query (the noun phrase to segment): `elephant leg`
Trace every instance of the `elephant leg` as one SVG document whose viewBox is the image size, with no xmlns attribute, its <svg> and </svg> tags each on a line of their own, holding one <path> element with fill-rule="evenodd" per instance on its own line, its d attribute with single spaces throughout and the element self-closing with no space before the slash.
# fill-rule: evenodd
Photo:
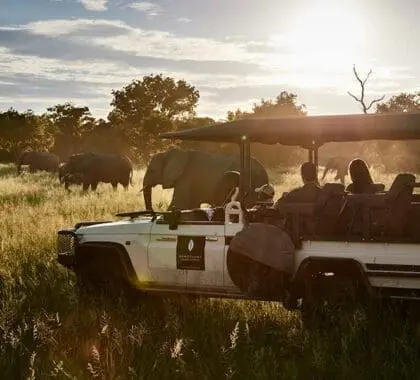
<svg viewBox="0 0 420 380">
<path fill-rule="evenodd" d="M 92 191 L 96 191 L 97 190 L 98 182 L 96 181 L 91 183 L 91 187 Z"/>
<path fill-rule="evenodd" d="M 90 183 L 88 182 L 83 182 L 83 191 L 85 192 L 89 189 Z M 92 189 L 93 191 L 93 186 Z"/>
<path fill-rule="evenodd" d="M 175 208 L 183 210 L 199 207 L 199 203 L 197 206 L 197 192 L 194 192 L 194 199 L 192 199 L 191 186 L 190 180 L 182 179 L 176 183 L 174 188 L 172 200 L 169 206 L 170 209 Z"/>
<path fill-rule="evenodd" d="M 126 178 L 124 178 L 118 182 L 124 187 L 125 190 L 129 190 L 128 189 L 130 183 L 130 179 L 129 176 Z"/>
<path fill-rule="evenodd" d="M 111 183 L 114 191 L 116 191 L 118 187 L 118 182 L 113 182 Z"/>
</svg>

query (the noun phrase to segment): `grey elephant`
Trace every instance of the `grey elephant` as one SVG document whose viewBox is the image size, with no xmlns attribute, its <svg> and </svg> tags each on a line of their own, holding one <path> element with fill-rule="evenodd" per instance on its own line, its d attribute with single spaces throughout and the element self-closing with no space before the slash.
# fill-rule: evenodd
<svg viewBox="0 0 420 380">
<path fill-rule="evenodd" d="M 112 154 L 103 154 L 88 152 L 90 153 L 81 153 L 72 155 L 68 160 L 66 164 L 62 166 L 59 175 L 60 182 L 65 183 L 66 190 L 70 184 L 82 184 L 84 192 L 90 188 L 96 191 L 99 182 L 107 183 L 111 183 L 115 191 L 120 183 L 126 190 L 132 181 L 133 167 L 131 160 L 124 155 Z"/>
<path fill-rule="evenodd" d="M 224 175 L 228 171 L 240 171 L 240 161 L 239 156 L 221 155 L 189 150 L 171 149 L 165 152 L 154 155 L 147 168 L 143 181 L 143 187 L 145 206 L 147 210 L 152 210 L 152 188 L 157 185 L 161 185 L 165 189 L 173 188 L 173 196 L 169 208 L 186 209 L 199 208 L 201 203 L 208 203 L 214 206 L 222 205 L 227 195 L 217 191 Z M 254 189 L 268 182 L 268 174 L 260 162 L 252 157 L 251 162 L 251 179 L 250 188 Z M 244 201 L 246 205 L 255 204 L 257 194 L 252 189 Z"/>
<path fill-rule="evenodd" d="M 79 174 L 75 173 L 71 174 L 73 173 L 68 172 L 68 170 L 67 163 L 61 163 L 59 167 L 58 174 L 59 181 L 60 183 L 65 185 L 65 189 L 67 189 L 68 190 L 70 185 L 82 185 L 83 179 L 80 173 Z"/>
<path fill-rule="evenodd" d="M 22 165 L 29 165 L 29 170 L 31 173 L 42 170 L 50 172 L 57 172 L 59 168 L 60 158 L 56 154 L 48 152 L 41 152 L 30 151 L 26 152 L 23 152 L 20 154 L 16 163 L 17 167 L 17 173 L 20 174 L 22 170 Z"/>
<path fill-rule="evenodd" d="M 351 160 L 350 158 L 338 156 L 335 156 L 330 158 L 327 162 L 323 173 L 322 180 L 324 180 L 326 176 L 329 171 L 336 171 L 336 173 L 335 180 L 339 180 L 342 184 L 345 184 L 345 177 L 348 173 L 348 167 Z"/>
</svg>

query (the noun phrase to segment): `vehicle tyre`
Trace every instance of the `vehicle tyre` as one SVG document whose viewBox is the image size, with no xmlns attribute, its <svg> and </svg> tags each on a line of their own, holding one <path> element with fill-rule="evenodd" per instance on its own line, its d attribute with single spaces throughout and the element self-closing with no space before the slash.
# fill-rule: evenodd
<svg viewBox="0 0 420 380">
<path fill-rule="evenodd" d="M 305 285 L 305 292 L 302 298 L 301 314 L 303 327 L 310 329 L 329 329 L 337 327 L 352 320 L 356 312 L 366 306 L 366 293 L 360 283 L 357 279 L 344 277 L 332 278 L 321 277 L 307 281 Z"/>
<path fill-rule="evenodd" d="M 227 255 L 227 266 L 229 275 L 233 283 L 245 294 L 251 297 L 280 301 L 284 299 L 287 275 L 280 272 L 268 266 L 250 259 L 240 254 L 230 250 Z"/>
<path fill-rule="evenodd" d="M 129 307 L 138 305 L 142 297 L 142 292 L 136 289 L 127 282 L 120 278 L 116 278 L 102 279 L 93 277 L 92 274 L 85 271 L 76 271 L 76 278 L 77 292 L 79 300 L 82 304 L 100 304 L 107 301 L 118 302 L 122 301 Z"/>
</svg>

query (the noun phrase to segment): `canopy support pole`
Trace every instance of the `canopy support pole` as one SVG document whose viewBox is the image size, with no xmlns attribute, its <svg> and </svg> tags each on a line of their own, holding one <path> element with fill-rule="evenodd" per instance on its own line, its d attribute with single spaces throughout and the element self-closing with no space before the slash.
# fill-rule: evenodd
<svg viewBox="0 0 420 380">
<path fill-rule="evenodd" d="M 244 200 L 249 191 L 250 183 L 249 178 L 250 180 L 250 158 L 251 160 L 250 151 L 250 144 L 248 140 L 243 136 L 240 143 L 240 178 L 239 195 L 239 199 L 242 208 L 245 212 L 245 207 Z"/>
<path fill-rule="evenodd" d="M 313 150 L 312 148 L 308 148 L 308 162 L 311 162 L 312 164 L 313 160 Z"/>
<path fill-rule="evenodd" d="M 319 181 L 318 174 L 318 147 L 315 147 L 313 151 L 314 153 L 314 163 L 316 167 L 317 179 L 317 181 Z"/>
</svg>

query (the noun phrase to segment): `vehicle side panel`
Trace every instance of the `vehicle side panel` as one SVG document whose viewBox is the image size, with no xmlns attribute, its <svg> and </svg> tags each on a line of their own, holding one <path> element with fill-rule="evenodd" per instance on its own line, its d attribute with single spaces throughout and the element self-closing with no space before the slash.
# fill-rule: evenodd
<svg viewBox="0 0 420 380">
<path fill-rule="evenodd" d="M 412 289 L 419 288 L 420 284 L 420 250 L 418 245 L 412 244 L 361 242 L 343 242 L 337 241 L 327 242 L 313 241 L 315 242 L 304 241 L 302 245 L 302 249 L 296 251 L 295 259 L 296 263 L 295 267 L 297 271 L 304 259 L 318 257 L 334 259 L 340 259 L 347 258 L 359 262 L 366 273 L 370 284 L 375 287 L 406 288 Z"/>
</svg>

